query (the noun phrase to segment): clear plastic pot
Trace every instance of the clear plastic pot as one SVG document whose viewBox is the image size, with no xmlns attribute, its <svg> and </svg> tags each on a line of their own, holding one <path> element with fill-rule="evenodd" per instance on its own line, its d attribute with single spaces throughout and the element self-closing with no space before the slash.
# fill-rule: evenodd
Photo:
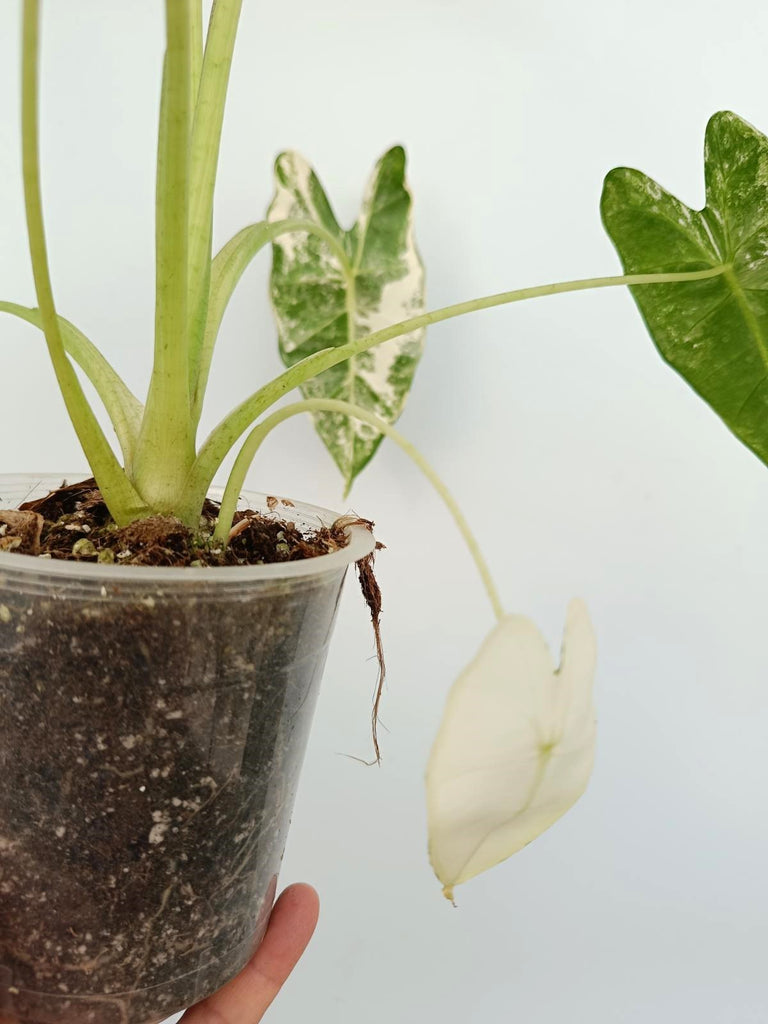
<svg viewBox="0 0 768 1024">
<path fill-rule="evenodd" d="M 261 939 L 271 905 L 309 727 L 346 568 L 373 549 L 370 532 L 356 527 L 345 550 L 289 564 L 221 569 L 160 569 L 60 562 L 0 553 L 0 1018 L 47 1024 L 141 1024 L 158 1021 L 213 992 L 241 969 Z M 0 508 L 9 508 L 60 485 L 63 478 L 0 478 Z M 301 527 L 332 523 L 335 513 L 299 504 L 282 512 Z M 265 497 L 251 494 L 244 497 L 246 507 L 266 509 Z"/>
</svg>

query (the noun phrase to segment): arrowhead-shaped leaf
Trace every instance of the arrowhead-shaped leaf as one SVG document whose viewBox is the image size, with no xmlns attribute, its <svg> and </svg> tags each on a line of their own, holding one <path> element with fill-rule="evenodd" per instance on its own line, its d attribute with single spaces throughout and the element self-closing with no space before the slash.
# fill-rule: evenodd
<svg viewBox="0 0 768 1024">
<path fill-rule="evenodd" d="M 273 243 L 271 296 L 278 327 L 281 356 L 287 367 L 321 349 L 337 346 L 424 311 L 424 271 L 413 240 L 411 195 L 405 180 L 405 152 L 396 146 L 381 157 L 369 182 L 358 221 L 349 232 L 340 228 L 317 176 L 304 159 L 296 153 L 283 153 L 275 166 L 276 192 L 267 216 L 270 221 L 298 218 L 316 223 L 338 242 L 335 248 L 317 234 L 302 232 L 282 236 Z M 419 331 L 376 347 L 330 369 L 301 387 L 305 397 L 339 399 L 361 405 L 390 423 L 396 421 L 402 411 L 423 347 L 424 331 Z M 315 416 L 317 429 L 344 476 L 347 488 L 374 455 L 383 437 L 373 427 L 339 414 L 323 412 Z"/>
<path fill-rule="evenodd" d="M 499 622 L 452 688 L 427 768 L 427 794 L 430 860 L 448 898 L 452 898 L 453 888 L 519 851 L 561 817 L 585 791 L 593 766 L 595 726 L 592 692 L 595 663 L 595 639 L 585 604 L 574 600 L 568 610 L 560 667 L 556 669 L 545 641 L 534 624 L 522 615 L 508 615 Z"/>
<path fill-rule="evenodd" d="M 764 461 L 768 463 L 768 139 L 732 112 L 715 113 L 707 126 L 705 142 L 706 207 L 700 212 L 690 209 L 641 172 L 624 168 L 615 169 L 606 177 L 601 206 L 604 223 L 628 273 L 692 271 L 725 265 L 724 274 L 703 281 L 636 287 L 631 290 L 660 353 L 714 409 L 733 432 Z"/>
</svg>

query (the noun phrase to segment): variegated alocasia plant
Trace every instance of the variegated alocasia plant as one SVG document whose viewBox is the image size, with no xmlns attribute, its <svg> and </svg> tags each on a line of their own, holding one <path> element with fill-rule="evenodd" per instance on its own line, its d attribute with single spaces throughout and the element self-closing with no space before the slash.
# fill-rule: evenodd
<svg viewBox="0 0 768 1024">
<path fill-rule="evenodd" d="M 660 348 L 763 459 L 768 451 L 762 420 L 768 365 L 766 342 L 766 140 L 732 115 L 717 115 L 707 136 L 708 209 L 696 215 L 635 172 L 617 171 L 606 182 L 602 214 L 630 273 L 622 276 L 564 282 L 497 294 L 425 312 L 423 269 L 413 241 L 412 205 L 401 147 L 390 149 L 376 165 L 356 225 L 342 230 L 313 171 L 301 157 L 286 153 L 276 161 L 276 193 L 266 219 L 245 227 L 213 255 L 213 202 L 225 98 L 242 0 L 215 0 L 205 33 L 200 0 L 165 0 L 167 39 L 161 99 L 156 202 L 156 318 L 152 373 L 145 403 L 134 396 L 97 348 L 56 309 L 49 270 L 41 199 L 38 126 L 39 0 L 23 0 L 22 145 L 25 206 L 38 307 L 0 301 L 0 309 L 42 329 L 68 413 L 114 521 L 121 525 L 151 514 L 169 514 L 196 529 L 208 489 L 229 452 L 239 443 L 211 543 L 226 544 L 238 495 L 259 445 L 274 428 L 293 415 L 311 413 L 348 489 L 387 435 L 421 466 L 447 503 L 477 563 L 498 623 L 452 691 L 430 762 L 428 784 L 430 855 L 445 892 L 519 849 L 564 813 L 585 789 L 591 769 L 595 729 L 591 693 L 595 643 L 587 614 L 579 603 L 569 611 L 561 667 L 555 668 L 535 625 L 507 613 L 468 525 L 442 481 L 393 426 L 404 406 L 429 325 L 482 309 L 563 292 L 618 286 L 631 286 Z M 273 245 L 272 294 L 285 371 L 244 398 L 199 445 L 197 435 L 219 328 L 230 297 L 255 253 Z M 121 454 L 112 449 L 81 387 L 75 364 L 93 385 L 114 427 Z M 272 409 L 298 387 L 304 400 Z"/>
</svg>

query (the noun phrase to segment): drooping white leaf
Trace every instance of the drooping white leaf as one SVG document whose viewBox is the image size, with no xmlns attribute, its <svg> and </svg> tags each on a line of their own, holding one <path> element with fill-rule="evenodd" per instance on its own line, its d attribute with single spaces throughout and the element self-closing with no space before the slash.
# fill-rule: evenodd
<svg viewBox="0 0 768 1024">
<path fill-rule="evenodd" d="M 452 899 L 454 886 L 466 881 L 517 852 L 558 820 L 585 791 L 592 769 L 595 743 L 595 720 L 592 697 L 596 642 L 585 604 L 573 600 L 568 608 L 560 668 L 556 668 L 543 636 L 528 618 L 511 614 L 498 623 L 451 690 L 426 772 L 430 860 L 447 898 Z"/>
</svg>

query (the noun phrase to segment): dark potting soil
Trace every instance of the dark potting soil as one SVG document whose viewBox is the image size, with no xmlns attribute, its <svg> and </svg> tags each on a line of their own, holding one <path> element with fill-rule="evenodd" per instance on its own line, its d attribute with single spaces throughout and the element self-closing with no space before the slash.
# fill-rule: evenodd
<svg viewBox="0 0 768 1024">
<path fill-rule="evenodd" d="M 163 1018 L 212 991 L 240 969 L 259 940 L 270 909 L 300 767 L 339 596 L 339 576 L 270 582 L 261 595 L 244 587 L 228 595 L 206 585 L 203 571 L 194 595 L 138 581 L 85 585 L 76 594 L 16 584 L 10 569 L 0 588 L 0 1018 L 33 1024 L 146 1024 Z M 342 524 L 306 537 L 288 522 L 241 513 L 229 554 L 220 553 L 175 520 L 151 520 L 120 531 L 111 526 L 93 481 L 86 481 L 14 513 L 0 513 L 0 548 L 96 561 L 71 551 L 80 539 L 114 553 L 116 563 L 166 565 L 222 558 L 214 565 L 287 560 L 340 547 L 344 539 Z M 376 627 L 381 603 L 368 559 L 358 569 Z"/>
<path fill-rule="evenodd" d="M 125 565 L 166 566 L 228 566 L 276 563 L 308 558 L 338 550 L 346 545 L 345 529 L 355 521 L 372 528 L 373 523 L 346 517 L 330 527 L 320 526 L 311 532 L 301 531 L 290 518 L 291 501 L 268 497 L 269 514 L 240 510 L 235 515 L 227 546 L 212 540 L 219 506 L 208 500 L 202 511 L 197 529 L 190 529 L 171 516 L 153 516 L 120 528 L 112 520 L 94 479 L 63 487 L 42 498 L 22 504 L 18 510 L 0 511 L 0 549 L 34 556 L 86 562 L 114 562 Z"/>
</svg>

